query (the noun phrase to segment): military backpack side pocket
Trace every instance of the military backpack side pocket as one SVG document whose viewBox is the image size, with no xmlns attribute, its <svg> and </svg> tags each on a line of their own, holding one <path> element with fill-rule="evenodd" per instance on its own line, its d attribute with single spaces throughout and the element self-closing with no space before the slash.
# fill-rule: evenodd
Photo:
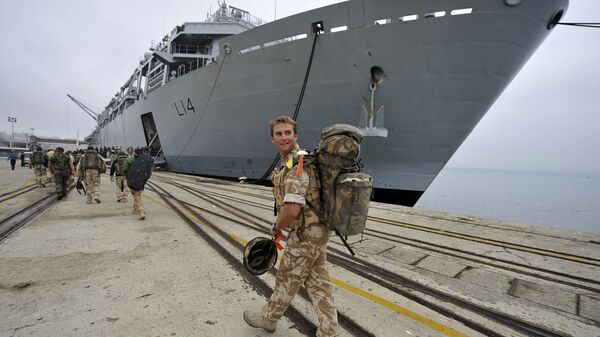
<svg viewBox="0 0 600 337">
<path fill-rule="evenodd" d="M 335 196 L 332 215 L 328 225 L 332 229 L 336 229 L 340 235 L 348 236 L 361 233 L 365 228 L 373 186 L 373 181 L 370 175 L 362 172 L 351 172 L 349 173 L 342 173 L 337 176 L 334 186 Z"/>
</svg>

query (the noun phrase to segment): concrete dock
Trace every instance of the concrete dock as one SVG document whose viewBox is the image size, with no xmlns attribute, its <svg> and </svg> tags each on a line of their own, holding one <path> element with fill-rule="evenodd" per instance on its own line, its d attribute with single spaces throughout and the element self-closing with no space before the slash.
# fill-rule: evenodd
<svg viewBox="0 0 600 337">
<path fill-rule="evenodd" d="M 143 194 L 147 218 L 142 221 L 132 214 L 132 198 L 126 203 L 117 203 L 108 175 L 102 175 L 101 204 L 85 204 L 85 198 L 73 190 L 67 197 L 0 243 L 0 336 L 311 336 L 285 315 L 273 334 L 247 326 L 242 317 L 243 310 L 261 307 L 266 301 L 252 281 L 246 278 L 178 215 L 150 185 Z M 365 234 L 349 238 L 365 270 L 378 267 L 395 277 L 374 279 L 345 268 L 335 251 L 344 249 L 336 237 L 330 241 L 330 271 L 338 312 L 373 336 L 485 336 L 493 332 L 500 336 L 525 336 L 530 334 L 468 308 L 478 308 L 524 322 L 556 336 L 600 336 L 600 235 L 519 224 L 378 203 L 373 203 Z M 273 217 L 270 188 L 168 173 L 156 172 L 151 179 L 152 184 L 169 191 L 174 197 L 196 207 L 197 216 L 189 210 L 183 212 L 211 236 L 216 232 L 205 223 L 213 223 L 241 244 L 261 234 L 255 229 L 239 225 L 250 221 L 244 211 L 266 220 Z M 33 184 L 33 171 L 19 167 L 13 172 L 6 165 L 0 168 L 0 194 Z M 0 203 L 0 218 L 12 213 L 55 188 L 52 184 Z M 298 295 L 291 304 L 311 322 L 318 324 L 310 304 Z M 241 256 L 233 243 L 215 235 L 216 242 L 241 260 Z M 217 200 L 235 206 L 238 214 L 226 214 Z M 258 278 L 273 287 L 273 274 L 264 274 Z M 202 199 L 177 187 L 193 188 L 202 193 Z M 341 328 L 339 336 L 354 336 L 352 332 Z M 438 293 L 454 300 L 440 300 Z"/>
</svg>

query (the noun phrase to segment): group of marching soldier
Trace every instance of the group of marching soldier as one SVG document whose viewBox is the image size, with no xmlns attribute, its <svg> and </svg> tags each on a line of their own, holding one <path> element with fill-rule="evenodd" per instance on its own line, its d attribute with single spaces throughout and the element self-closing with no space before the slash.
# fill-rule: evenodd
<svg viewBox="0 0 600 337">
<path fill-rule="evenodd" d="M 105 160 L 91 145 L 87 150 L 69 151 L 65 152 L 61 146 L 53 150 L 48 150 L 44 153 L 40 147 L 36 148 L 31 155 L 30 168 L 34 170 L 37 185 L 41 188 L 45 187 L 50 182 L 54 181 L 58 200 L 63 199 L 66 195 L 69 187 L 74 181 L 74 177 L 78 178 L 77 187 L 85 185 L 83 192 L 86 197 L 86 204 L 101 203 L 99 191 L 100 185 L 100 175 L 107 172 L 107 165 Z M 134 170 L 129 171 L 135 161 L 153 161 L 144 153 L 142 148 L 128 148 L 127 152 L 115 148 L 116 156 L 111 156 L 110 175 L 111 181 L 115 183 L 116 193 L 116 199 L 118 203 L 127 202 L 130 189 L 133 197 L 133 212 L 141 220 L 145 220 L 145 214 L 142 204 L 142 196 L 143 186 L 128 186 L 127 179 L 128 172 L 136 181 L 136 175 L 140 174 L 145 175 L 144 184 L 151 173 Z"/>
</svg>

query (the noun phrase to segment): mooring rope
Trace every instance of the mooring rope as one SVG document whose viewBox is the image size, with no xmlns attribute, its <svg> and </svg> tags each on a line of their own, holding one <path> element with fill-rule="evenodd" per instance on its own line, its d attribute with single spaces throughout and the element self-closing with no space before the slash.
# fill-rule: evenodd
<svg viewBox="0 0 600 337">
<path fill-rule="evenodd" d="M 600 28 L 600 23 L 580 23 L 564 22 L 560 22 L 556 24 L 559 25 L 564 25 L 580 27 L 593 28 Z"/>
<path fill-rule="evenodd" d="M 293 120 L 296 121 L 299 113 L 300 107 L 302 102 L 310 72 L 312 64 L 317 38 L 319 34 L 319 31 L 315 31 L 315 34 L 308 64 L 303 83 L 299 98 L 297 103 L 293 117 Z M 257 180 L 262 181 L 266 180 L 277 165 L 281 158 L 280 154 L 278 153 L 266 172 Z"/>
</svg>

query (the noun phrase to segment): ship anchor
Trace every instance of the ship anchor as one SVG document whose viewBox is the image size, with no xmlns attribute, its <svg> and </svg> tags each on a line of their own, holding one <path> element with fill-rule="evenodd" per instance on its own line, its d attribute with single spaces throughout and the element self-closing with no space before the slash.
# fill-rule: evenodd
<svg viewBox="0 0 600 337">
<path fill-rule="evenodd" d="M 369 89 L 371 93 L 370 106 L 368 110 L 363 104 L 360 119 L 359 130 L 363 136 L 388 137 L 388 130 L 384 126 L 384 107 L 382 104 L 375 112 L 375 92 L 377 88 L 377 82 L 371 81 Z"/>
</svg>

